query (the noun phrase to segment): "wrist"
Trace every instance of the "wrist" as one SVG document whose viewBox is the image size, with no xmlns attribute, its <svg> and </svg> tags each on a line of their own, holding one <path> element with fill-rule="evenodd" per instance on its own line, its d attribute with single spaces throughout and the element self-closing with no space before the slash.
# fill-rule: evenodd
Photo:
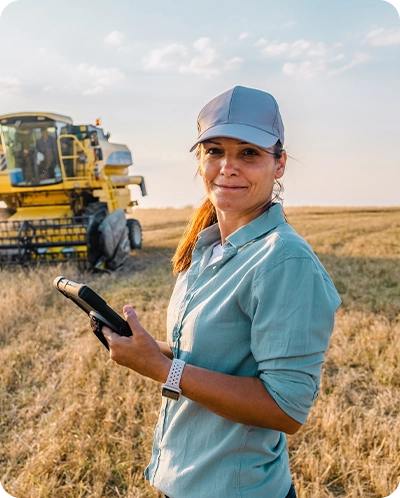
<svg viewBox="0 0 400 498">
<path fill-rule="evenodd" d="M 180 387 L 180 382 L 183 371 L 186 364 L 183 360 L 177 359 L 172 359 L 171 365 L 166 382 L 162 386 L 162 396 L 173 400 L 178 401 L 180 397 L 182 391 Z"/>
<path fill-rule="evenodd" d="M 160 358 L 155 367 L 153 371 L 154 371 L 154 375 L 151 376 L 152 379 L 161 384 L 165 382 L 167 378 L 172 364 L 172 360 L 167 357 L 163 354 L 161 354 Z"/>
</svg>

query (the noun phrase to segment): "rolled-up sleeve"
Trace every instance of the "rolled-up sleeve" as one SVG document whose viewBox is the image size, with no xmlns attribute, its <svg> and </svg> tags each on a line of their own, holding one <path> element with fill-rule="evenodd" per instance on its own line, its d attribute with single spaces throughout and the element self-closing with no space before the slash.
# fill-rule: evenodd
<svg viewBox="0 0 400 498">
<path fill-rule="evenodd" d="M 251 349 L 258 366 L 258 375 L 273 398 L 283 411 L 300 423 L 304 423 L 314 401 L 318 394 L 324 353 L 328 347 L 334 324 L 334 314 L 341 302 L 330 278 L 323 268 L 312 259 L 306 257 L 287 259 L 259 274 L 254 283 L 250 306 L 252 316 Z"/>
</svg>

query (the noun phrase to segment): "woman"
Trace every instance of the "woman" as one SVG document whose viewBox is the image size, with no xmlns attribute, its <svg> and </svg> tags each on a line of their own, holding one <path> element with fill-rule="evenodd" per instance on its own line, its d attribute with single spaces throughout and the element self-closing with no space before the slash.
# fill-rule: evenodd
<svg viewBox="0 0 400 498">
<path fill-rule="evenodd" d="M 157 343 L 141 326 L 132 307 L 126 306 L 123 311 L 133 333 L 131 338 L 121 337 L 104 328 L 112 359 L 162 384 L 163 402 L 156 430 L 152 458 L 145 475 L 154 486 L 171 498 L 247 497 L 252 498 L 294 498 L 296 494 L 291 482 L 285 434 L 294 434 L 304 422 L 318 392 L 322 364 L 334 325 L 334 314 L 340 302 L 332 281 L 307 243 L 286 223 L 281 204 L 274 200 L 274 186 L 285 172 L 284 130 L 277 103 L 269 93 L 238 86 L 215 98 L 203 108 L 198 119 L 198 139 L 191 150 L 196 149 L 207 198 L 195 215 L 180 243 L 173 260 L 175 272 L 179 274 L 169 307 L 167 325 L 168 343 Z"/>
</svg>

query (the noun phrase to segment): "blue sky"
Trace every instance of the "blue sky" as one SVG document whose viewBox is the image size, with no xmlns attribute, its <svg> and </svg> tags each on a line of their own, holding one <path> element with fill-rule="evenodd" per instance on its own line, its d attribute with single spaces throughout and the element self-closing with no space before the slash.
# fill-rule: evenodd
<svg viewBox="0 0 400 498">
<path fill-rule="evenodd" d="M 290 156 L 285 177 L 284 205 L 387 206 L 400 204 L 400 17 L 393 5 L 381 0 L 280 0 L 257 0 L 221 2 L 205 0 L 200 4 L 182 0 L 149 0 L 145 2 L 128 0 L 16 0 L 5 7 L 0 19 L 0 42 L 2 49 L 0 68 L 0 114 L 25 110 L 46 110 L 71 116 L 76 123 L 92 123 L 100 116 L 104 130 L 111 132 L 112 140 L 129 145 L 134 158 L 133 173 L 145 176 L 149 195 L 142 199 L 135 187 L 133 193 L 143 207 L 179 207 L 200 202 L 203 192 L 200 178 L 195 180 L 196 160 L 188 151 L 197 134 L 196 119 L 201 107 L 216 95 L 238 84 L 263 89 L 273 94 L 279 102 L 286 130 L 286 147 Z"/>
</svg>

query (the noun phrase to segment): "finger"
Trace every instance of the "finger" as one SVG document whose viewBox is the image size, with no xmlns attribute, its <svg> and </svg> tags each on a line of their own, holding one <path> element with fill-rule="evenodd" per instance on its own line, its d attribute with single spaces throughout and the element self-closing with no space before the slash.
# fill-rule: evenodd
<svg viewBox="0 0 400 498">
<path fill-rule="evenodd" d="M 101 331 L 108 343 L 112 342 L 115 335 L 118 335 L 110 329 L 110 328 L 105 325 L 103 325 Z"/>
<path fill-rule="evenodd" d="M 133 314 L 132 315 L 136 316 L 136 314 L 133 308 L 129 305 L 125 305 L 123 309 L 123 312 L 125 316 L 129 315 Z"/>
<path fill-rule="evenodd" d="M 142 328 L 136 314 L 134 310 L 131 306 L 128 305 L 124 306 L 123 311 L 125 318 L 129 325 L 132 330 L 140 328 Z"/>
</svg>

